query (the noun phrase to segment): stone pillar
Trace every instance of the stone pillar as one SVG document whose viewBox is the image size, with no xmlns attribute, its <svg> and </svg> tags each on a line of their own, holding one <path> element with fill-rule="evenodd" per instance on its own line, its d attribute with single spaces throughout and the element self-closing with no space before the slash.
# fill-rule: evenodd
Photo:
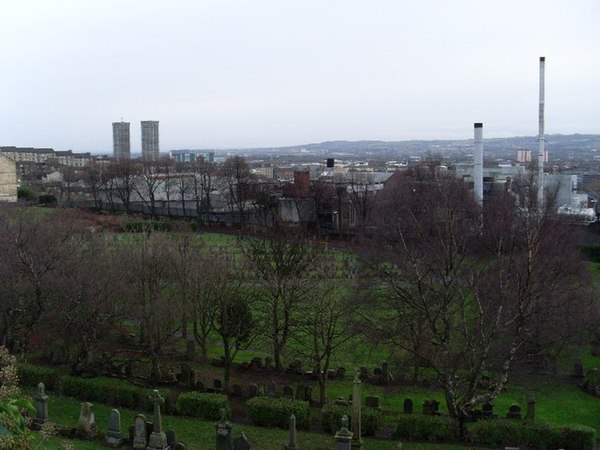
<svg viewBox="0 0 600 450">
<path fill-rule="evenodd" d="M 352 427 L 351 427 L 353 434 L 352 449 L 360 449 L 362 445 L 361 430 L 361 386 L 362 382 L 360 378 L 360 370 L 356 370 L 355 377 L 353 383 L 353 390 L 352 413 Z"/>
<path fill-rule="evenodd" d="M 148 446 L 148 450 L 164 450 L 169 448 L 168 445 L 166 435 L 162 429 L 162 422 L 160 408 L 160 404 L 164 402 L 164 398 L 161 397 L 158 390 L 154 390 L 152 395 L 150 397 L 154 404 L 154 416 L 153 431 L 150 435 Z"/>
<path fill-rule="evenodd" d="M 44 424 L 48 422 L 48 397 L 45 393 L 45 387 L 44 383 L 39 382 L 37 389 L 37 393 L 35 399 L 36 412 L 36 416 L 32 424 L 32 428 L 35 430 L 40 430 Z"/>
<path fill-rule="evenodd" d="M 290 417 L 289 428 L 289 442 L 287 446 L 286 445 L 285 450 L 299 450 L 297 445 L 296 432 L 296 419 L 293 413 Z"/>
<path fill-rule="evenodd" d="M 220 421 L 216 425 L 216 450 L 233 450 L 232 425 L 229 421 L 226 420 L 226 414 L 225 409 L 221 409 L 221 413 L 222 417 Z"/>
<path fill-rule="evenodd" d="M 354 433 L 350 432 L 348 428 L 348 418 L 344 415 L 341 422 L 341 429 L 336 432 L 335 437 L 335 450 L 352 450 L 352 438 Z"/>
<path fill-rule="evenodd" d="M 116 409 L 112 409 L 110 413 L 108 430 L 106 434 L 106 443 L 114 447 L 120 447 L 122 444 L 124 439 L 122 434 L 121 425 L 120 412 Z"/>
<path fill-rule="evenodd" d="M 533 421 L 535 418 L 535 405 L 536 401 L 532 393 L 530 393 L 528 397 L 527 404 L 526 416 L 527 420 L 529 420 Z"/>
</svg>

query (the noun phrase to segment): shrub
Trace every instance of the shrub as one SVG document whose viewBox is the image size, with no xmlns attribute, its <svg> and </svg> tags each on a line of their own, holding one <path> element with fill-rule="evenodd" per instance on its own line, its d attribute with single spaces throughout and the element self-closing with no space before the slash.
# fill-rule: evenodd
<svg viewBox="0 0 600 450">
<path fill-rule="evenodd" d="M 97 379 L 89 378 L 82 378 L 71 376 L 63 376 L 61 379 L 62 391 L 64 395 L 69 396 L 86 401 L 95 401 L 103 403 L 109 403 L 110 394 L 106 386 Z"/>
<path fill-rule="evenodd" d="M 209 420 L 219 420 L 221 417 L 221 409 L 225 409 L 227 418 L 230 416 L 231 409 L 226 395 L 220 394 L 192 392 L 188 392 L 180 394 L 176 402 L 176 409 L 179 414 L 184 415 L 203 418 Z"/>
<path fill-rule="evenodd" d="M 326 404 L 321 411 L 321 423 L 324 431 L 331 433 L 336 432 L 340 427 L 341 423 L 341 419 L 345 414 L 351 422 L 352 407 L 332 404 Z M 361 434 L 365 436 L 374 436 L 380 426 L 381 410 L 374 408 L 363 407 L 361 410 Z"/>
<path fill-rule="evenodd" d="M 23 363 L 18 365 L 18 373 L 20 382 L 23 386 L 36 387 L 40 382 L 44 383 L 46 389 L 51 390 L 56 389 L 59 377 L 55 370 L 51 368 L 43 367 L 25 363 Z"/>
<path fill-rule="evenodd" d="M 290 416 L 294 414 L 298 428 L 304 429 L 308 429 L 310 421 L 310 410 L 309 403 L 304 401 L 286 399 L 284 398 L 255 397 L 247 401 L 247 413 L 248 417 L 254 424 L 259 426 L 276 427 L 288 429 Z"/>
<path fill-rule="evenodd" d="M 397 419 L 393 437 L 408 440 L 443 442 L 456 442 L 458 439 L 458 427 L 456 421 L 450 417 L 442 416 L 433 416 L 418 414 L 400 414 Z"/>
<path fill-rule="evenodd" d="M 469 426 L 471 442 L 475 444 L 496 447 L 524 445 L 535 448 L 547 448 L 551 449 L 562 448 L 568 448 L 572 450 L 591 450 L 595 449 L 596 432 L 593 428 L 577 425 L 562 427 L 554 427 L 542 422 L 534 422 L 499 419 L 497 420 L 483 420 Z"/>
</svg>

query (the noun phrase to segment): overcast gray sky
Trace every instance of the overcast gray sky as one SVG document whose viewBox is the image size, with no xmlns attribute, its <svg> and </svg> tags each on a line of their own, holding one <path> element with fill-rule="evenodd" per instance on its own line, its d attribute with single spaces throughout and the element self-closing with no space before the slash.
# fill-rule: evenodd
<svg viewBox="0 0 600 450">
<path fill-rule="evenodd" d="M 289 145 L 329 140 L 471 138 L 473 122 L 484 121 L 485 138 L 537 134 L 538 56 L 546 56 L 546 133 L 600 133 L 600 0 L 269 0 L 0 0 L 0 145 L 47 146 L 60 150 L 112 152 L 112 121 L 131 121 L 132 151 L 140 150 L 140 120 L 160 120 L 161 152 L 176 148 L 221 148 Z"/>
</svg>

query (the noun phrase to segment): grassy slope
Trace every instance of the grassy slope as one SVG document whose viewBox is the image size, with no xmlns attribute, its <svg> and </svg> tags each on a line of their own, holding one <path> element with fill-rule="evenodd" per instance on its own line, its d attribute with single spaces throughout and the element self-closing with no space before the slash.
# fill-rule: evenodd
<svg viewBox="0 0 600 450">
<path fill-rule="evenodd" d="M 163 416 L 163 425 L 165 429 L 175 429 L 178 440 L 186 442 L 190 450 L 215 450 L 215 431 L 214 422 L 206 422 L 195 419 L 169 416 Z M 234 425 L 234 436 L 239 435 L 243 431 L 251 442 L 252 448 L 263 450 L 281 450 L 287 442 L 288 434 L 286 430 L 268 429 L 244 425 Z M 76 426 L 80 408 L 80 402 L 73 399 L 54 395 L 50 395 L 49 404 L 49 416 L 51 420 L 64 426 Z M 300 432 L 298 434 L 298 444 L 300 448 L 311 450 L 331 450 L 334 445 L 333 436 L 317 433 Z M 408 443 L 403 445 L 403 449 L 414 450 L 465 450 L 472 447 L 453 445 L 437 445 L 425 443 Z M 103 432 L 107 429 L 110 407 L 96 403 L 93 408 L 99 431 Z M 373 439 L 366 439 L 362 449 L 369 450 L 395 450 L 398 442 Z M 120 408 L 121 418 L 123 429 L 126 434 L 128 425 L 133 423 L 136 412 Z M 92 443 L 77 441 L 71 441 L 76 450 L 89 450 L 107 448 L 99 443 Z M 58 448 L 62 439 L 55 438 L 46 443 L 40 448 Z"/>
</svg>

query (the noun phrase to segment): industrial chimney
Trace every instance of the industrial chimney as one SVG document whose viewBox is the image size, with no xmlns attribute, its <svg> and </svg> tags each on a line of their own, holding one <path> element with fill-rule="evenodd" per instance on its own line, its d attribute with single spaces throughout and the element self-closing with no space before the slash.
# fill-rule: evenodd
<svg viewBox="0 0 600 450">
<path fill-rule="evenodd" d="M 539 75 L 540 79 L 539 84 L 539 133 L 538 140 L 539 144 L 538 161 L 537 192 L 537 206 L 540 211 L 543 207 L 544 203 L 544 166 L 545 146 L 544 123 L 545 91 L 545 57 L 540 57 L 539 62 Z"/>
<path fill-rule="evenodd" d="M 474 123 L 474 166 L 473 170 L 474 188 L 474 198 L 480 206 L 483 204 L 483 123 Z"/>
</svg>

